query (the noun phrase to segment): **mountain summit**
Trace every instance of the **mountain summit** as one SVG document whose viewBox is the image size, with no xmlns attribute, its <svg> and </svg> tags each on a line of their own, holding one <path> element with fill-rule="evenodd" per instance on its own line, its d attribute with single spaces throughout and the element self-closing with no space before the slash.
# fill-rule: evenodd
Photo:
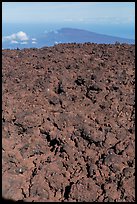
<svg viewBox="0 0 137 204">
<path fill-rule="evenodd" d="M 59 43 L 69 43 L 74 42 L 79 43 L 83 43 L 87 42 L 96 43 L 114 44 L 116 42 L 123 43 L 134 44 L 135 43 L 133 39 L 129 39 L 112 36 L 101 34 L 85 30 L 72 28 L 63 28 L 56 31 L 52 31 L 47 33 L 39 38 L 39 42 L 43 44 L 51 46 L 51 45 Z"/>
</svg>

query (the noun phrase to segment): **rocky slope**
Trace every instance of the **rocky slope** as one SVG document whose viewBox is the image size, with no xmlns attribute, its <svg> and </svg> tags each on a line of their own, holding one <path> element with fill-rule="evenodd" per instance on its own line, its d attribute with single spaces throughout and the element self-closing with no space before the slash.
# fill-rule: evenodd
<svg viewBox="0 0 137 204">
<path fill-rule="evenodd" d="M 135 107 L 135 46 L 123 44 L 108 45 L 102 44 L 74 44 L 61 44 L 51 47 L 39 49 L 5 50 L 2 51 L 2 129 L 2 192 L 3 198 L 17 201 L 21 200 L 31 202 L 44 201 L 57 201 L 62 202 L 69 201 L 78 202 L 82 201 L 99 202 L 134 202 L 135 200 Z"/>
</svg>

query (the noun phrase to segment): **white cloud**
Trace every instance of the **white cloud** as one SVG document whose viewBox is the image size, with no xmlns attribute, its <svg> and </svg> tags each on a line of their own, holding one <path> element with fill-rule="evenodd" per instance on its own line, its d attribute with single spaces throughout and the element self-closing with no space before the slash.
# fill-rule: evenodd
<svg viewBox="0 0 137 204">
<path fill-rule="evenodd" d="M 61 43 L 61 41 L 57 42 L 59 41 L 55 41 L 54 44 L 56 45 L 60 43 Z"/>
<path fill-rule="evenodd" d="M 32 41 L 36 41 L 37 39 L 36 38 L 32 38 Z"/>
<path fill-rule="evenodd" d="M 11 41 L 16 39 L 16 34 L 13 34 L 9 36 L 5 36 L 1 39 L 4 41 Z"/>
<path fill-rule="evenodd" d="M 15 40 L 13 40 L 9 43 L 14 44 L 18 44 L 19 42 Z"/>
<path fill-rule="evenodd" d="M 19 44 L 28 44 L 28 42 L 24 41 Z"/>
<path fill-rule="evenodd" d="M 37 44 L 37 42 L 36 41 L 32 41 L 32 44 Z"/>
<path fill-rule="evenodd" d="M 28 40 L 29 39 L 26 33 L 22 31 L 21 31 L 17 33 L 16 34 L 17 38 L 21 40 L 21 41 Z"/>
<path fill-rule="evenodd" d="M 28 35 L 24 32 L 22 31 L 18 31 L 20 32 L 14 33 L 8 36 L 4 36 L 2 39 L 2 41 L 12 41 L 10 42 L 15 41 L 19 41 L 17 40 L 21 41 L 25 41 L 24 40 L 26 41 L 30 39 L 29 38 Z"/>
</svg>

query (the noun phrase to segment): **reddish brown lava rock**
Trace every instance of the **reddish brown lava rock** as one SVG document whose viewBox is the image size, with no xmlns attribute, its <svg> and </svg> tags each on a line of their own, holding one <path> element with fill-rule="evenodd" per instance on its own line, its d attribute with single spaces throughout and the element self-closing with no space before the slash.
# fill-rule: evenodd
<svg viewBox="0 0 137 204">
<path fill-rule="evenodd" d="M 3 91 L 2 118 L 3 135 L 2 146 L 2 195 L 4 199 L 10 199 L 15 201 L 44 202 L 50 201 L 69 202 L 95 202 L 135 202 L 135 187 L 134 183 L 135 177 L 135 102 L 135 46 L 124 44 L 117 45 L 93 44 L 88 43 L 82 44 L 73 44 L 60 44 L 53 47 L 49 47 L 38 49 L 8 50 L 2 50 L 2 93 Z"/>
</svg>

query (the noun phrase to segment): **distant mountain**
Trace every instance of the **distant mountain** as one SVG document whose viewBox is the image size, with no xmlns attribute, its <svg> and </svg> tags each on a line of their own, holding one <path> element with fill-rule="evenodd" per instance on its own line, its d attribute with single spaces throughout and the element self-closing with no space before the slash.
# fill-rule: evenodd
<svg viewBox="0 0 137 204">
<path fill-rule="evenodd" d="M 113 44 L 116 42 L 122 43 L 135 44 L 135 40 L 131 39 L 122 38 L 113 36 L 106 35 L 88 31 L 86 30 L 70 28 L 63 28 L 55 31 L 51 31 L 46 33 L 44 33 L 36 37 L 37 40 L 35 44 L 34 43 L 33 45 L 31 40 L 26 41 L 28 42 L 23 44 L 24 43 L 12 44 L 11 42 L 7 41 L 2 43 L 2 47 L 5 48 L 16 49 L 17 47 L 21 49 L 24 48 L 30 48 L 34 47 L 39 48 L 45 46 L 52 46 L 59 43 L 73 43 L 71 42 L 80 43 L 90 42 L 93 43 L 98 43 L 104 44 L 102 43 L 109 44 Z"/>
<path fill-rule="evenodd" d="M 61 29 L 56 31 L 52 31 L 47 33 L 39 38 L 38 40 L 41 45 L 44 43 L 45 45 L 50 46 L 57 43 L 66 43 L 71 42 L 82 43 L 87 42 L 98 43 L 113 44 L 116 42 L 132 44 L 136 43 L 135 42 L 133 39 L 129 39 L 112 36 L 101 34 L 80 29 L 68 28 L 63 28 Z"/>
</svg>

